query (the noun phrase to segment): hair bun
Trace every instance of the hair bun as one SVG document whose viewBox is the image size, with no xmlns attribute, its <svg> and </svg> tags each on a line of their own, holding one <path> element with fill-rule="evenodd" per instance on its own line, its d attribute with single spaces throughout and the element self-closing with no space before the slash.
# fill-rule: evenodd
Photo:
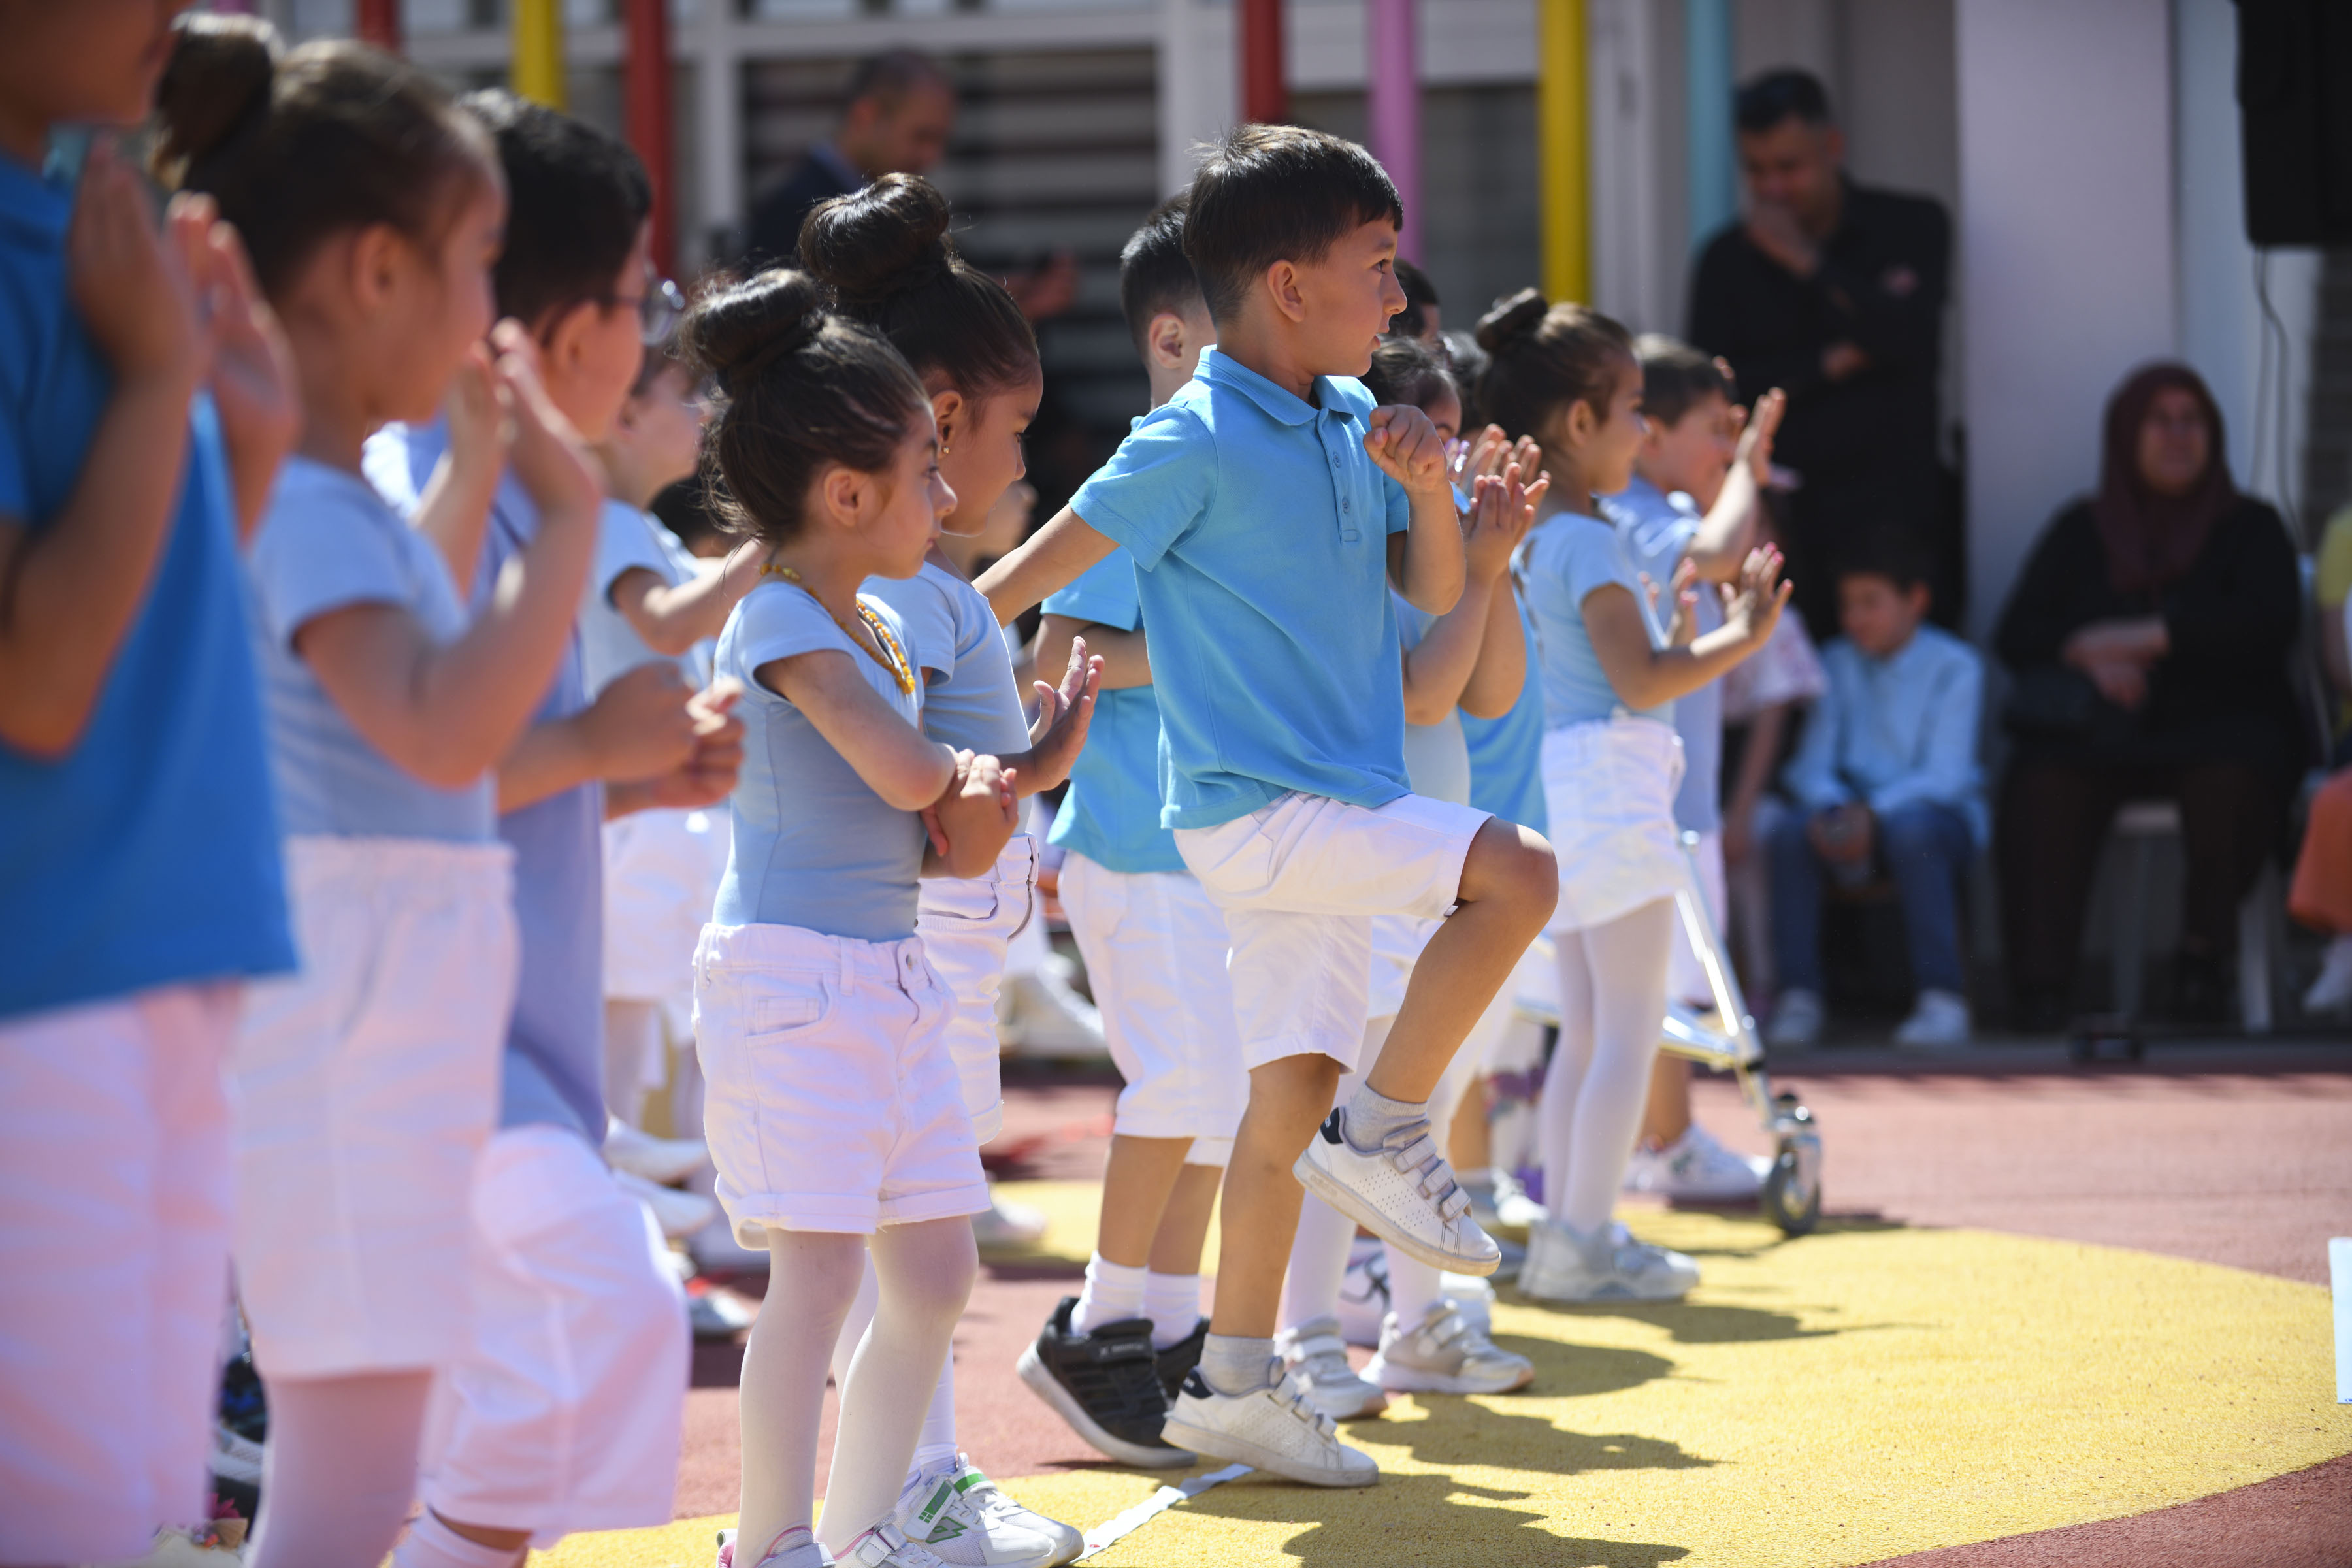
<svg viewBox="0 0 2352 1568">
<path fill-rule="evenodd" d="M 174 22 L 176 39 L 157 90 L 158 135 L 150 163 L 162 182 L 175 188 L 183 184 L 190 168 L 222 147 L 268 105 L 281 51 L 278 33 L 266 20 L 241 15 L 190 12 Z"/>
<path fill-rule="evenodd" d="M 779 268 L 731 284 L 699 300 L 689 310 L 679 327 L 679 346 L 688 362 L 714 376 L 722 390 L 730 395 L 752 382 L 763 370 L 813 341 L 829 318 L 824 288 L 807 273 Z"/>
<path fill-rule="evenodd" d="M 1475 337 L 1477 344 L 1490 354 L 1498 354 L 1523 337 L 1530 336 L 1549 311 L 1549 304 L 1540 290 L 1528 287 L 1499 301 L 1477 321 Z"/>
<path fill-rule="evenodd" d="M 928 179 L 895 173 L 878 178 L 857 192 L 824 202 L 811 211 L 801 230 L 798 243 L 801 264 L 850 304 L 872 304 L 947 273 L 956 255 L 948 235 L 951 214 L 945 197 Z"/>
</svg>

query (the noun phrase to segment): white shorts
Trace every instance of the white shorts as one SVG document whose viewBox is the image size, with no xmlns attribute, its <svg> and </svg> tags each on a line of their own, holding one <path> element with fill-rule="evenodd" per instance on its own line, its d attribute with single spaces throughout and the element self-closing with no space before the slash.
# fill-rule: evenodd
<svg viewBox="0 0 2352 1568">
<path fill-rule="evenodd" d="M 976 1141 L 985 1144 L 1001 1131 L 1003 1121 L 997 1005 L 1012 936 L 1032 921 L 1036 907 L 1037 843 L 1028 834 L 1013 835 L 991 873 L 976 879 L 924 878 L 920 884 L 917 931 L 931 970 L 953 998 L 945 1035 Z"/>
<path fill-rule="evenodd" d="M 1624 713 L 1609 720 L 1575 723 L 1549 731 L 1543 737 L 1541 761 L 1551 841 L 1558 858 L 1562 889 L 1548 930 L 1563 932 L 1604 924 L 1657 899 L 1669 897 L 1685 883 L 1684 866 L 1671 809 L 1683 767 L 1681 740 L 1669 724 Z"/>
<path fill-rule="evenodd" d="M 436 1381 L 423 1449 L 424 1502 L 448 1521 L 528 1532 L 541 1549 L 573 1531 L 646 1527 L 671 1520 L 691 1346 L 683 1299 L 661 1236 L 643 1205 L 618 1188 L 598 1154 L 570 1129 L 536 1125 L 499 1130 L 481 1152 L 471 1207 L 469 1343 Z"/>
<path fill-rule="evenodd" d="M 165 986 L 128 997 L 0 1019 L 0 1562 L 17 1563 L 114 1563 L 144 1556 L 157 1527 L 202 1519 L 227 1284 L 231 1182 L 228 1119 L 220 1072 L 239 1015 L 241 984 L 226 983 Z"/>
<path fill-rule="evenodd" d="M 1726 869 L 1720 832 L 1701 833 L 1692 856 L 1697 869 L 1697 885 L 1710 921 L 1719 942 L 1727 929 L 1726 918 L 1727 909 Z M 1678 918 L 1669 957 L 1667 995 L 1669 1000 L 1713 1005 L 1713 994 L 1705 969 L 1690 942 L 1686 929 Z"/>
<path fill-rule="evenodd" d="M 301 972 L 251 986 L 228 1073 L 236 1170 L 236 1266 L 258 1368 L 268 1377 L 318 1377 L 436 1365 L 459 1352 L 467 1331 L 465 1300 L 446 1284 L 465 1268 L 474 1161 L 496 1121 L 503 1038 L 514 999 L 518 959 L 509 845 L 300 836 L 286 841 L 286 866 Z"/>
<path fill-rule="evenodd" d="M 703 925 L 709 921 L 729 857 L 730 824 L 723 807 L 714 811 L 646 810 L 620 817 L 604 824 L 604 994 L 610 999 L 689 1003 L 692 988 L 692 956 Z"/>
<path fill-rule="evenodd" d="M 1117 1102 L 1114 1131 L 1129 1137 L 1192 1139 L 1185 1163 L 1219 1167 L 1227 1163 L 1249 1091 L 1227 966 L 1230 945 L 1224 915 L 1188 872 L 1115 872 L 1075 852 L 1065 858 L 1059 891 L 1102 1019 L 1105 1039 L 1125 1084 Z"/>
<path fill-rule="evenodd" d="M 1370 918 L 1381 913 L 1441 919 L 1454 904 L 1470 845 L 1489 814 L 1411 794 L 1374 809 L 1294 792 L 1255 812 L 1211 828 L 1176 830 L 1176 847 L 1212 900 L 1225 910 L 1234 949 L 1230 968 L 1245 1066 L 1252 1068 L 1290 1055 L 1322 1054 L 1351 1071 L 1360 1051 L 1370 989 Z"/>
<path fill-rule="evenodd" d="M 855 1233 L 982 1212 L 992 1205 L 945 1033 L 953 999 L 927 963 L 920 939 L 873 943 L 773 923 L 706 928 L 697 956 L 696 1041 L 706 1089 L 705 1134 L 717 1174 L 716 1193 L 743 1247 L 764 1248 L 768 1228 Z"/>
</svg>

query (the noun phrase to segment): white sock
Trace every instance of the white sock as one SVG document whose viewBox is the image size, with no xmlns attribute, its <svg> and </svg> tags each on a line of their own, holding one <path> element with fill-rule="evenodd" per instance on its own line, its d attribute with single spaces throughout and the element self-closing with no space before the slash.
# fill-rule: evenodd
<svg viewBox="0 0 2352 1568">
<path fill-rule="evenodd" d="M 1136 1319 L 1143 1315 L 1148 1267 L 1124 1266 L 1108 1261 L 1097 1251 L 1087 1268 L 1085 1282 L 1071 1319 L 1073 1328 L 1080 1333 L 1089 1333 L 1097 1326 Z"/>
<path fill-rule="evenodd" d="M 954 1409 L 954 1369 L 952 1350 L 943 1363 L 920 1431 L 911 1464 L 910 1476 L 935 1467 L 953 1464 L 959 1454 Z"/>
<path fill-rule="evenodd" d="M 1276 1354 L 1273 1339 L 1207 1334 L 1199 1371 L 1211 1388 L 1219 1394 L 1236 1398 L 1277 1384 L 1281 1376 L 1281 1363 Z"/>
<path fill-rule="evenodd" d="M 393 1568 L 519 1568 L 527 1554 L 521 1551 L 507 1552 L 476 1543 L 456 1533 L 428 1509 L 411 1524 L 406 1537 L 393 1552 Z"/>
<path fill-rule="evenodd" d="M 1346 1107 L 1341 1127 L 1348 1144 L 1360 1154 L 1378 1151 L 1391 1133 L 1418 1122 L 1426 1124 L 1430 1118 L 1428 1102 L 1407 1102 L 1389 1099 L 1370 1089 L 1368 1083 L 1359 1087 Z"/>
<path fill-rule="evenodd" d="M 1152 1321 L 1154 1349 L 1163 1350 L 1192 1335 L 1200 1321 L 1200 1277 L 1198 1273 L 1177 1275 L 1146 1270 L 1141 1302 L 1143 1314 Z"/>
</svg>

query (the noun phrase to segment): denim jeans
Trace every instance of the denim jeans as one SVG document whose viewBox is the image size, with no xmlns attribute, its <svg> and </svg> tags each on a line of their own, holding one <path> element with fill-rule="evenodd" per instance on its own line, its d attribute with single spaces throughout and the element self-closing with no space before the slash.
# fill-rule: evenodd
<svg viewBox="0 0 2352 1568">
<path fill-rule="evenodd" d="M 1967 821 L 1958 810 L 1937 803 L 1914 802 L 1875 818 L 1875 858 L 1896 886 L 1902 909 L 1915 987 L 1966 994 L 1958 922 L 1958 882 L 1976 853 Z M 1780 988 L 1822 992 L 1819 934 L 1823 863 L 1807 837 L 1811 815 L 1799 809 L 1777 819 L 1769 842 L 1772 935 Z"/>
</svg>

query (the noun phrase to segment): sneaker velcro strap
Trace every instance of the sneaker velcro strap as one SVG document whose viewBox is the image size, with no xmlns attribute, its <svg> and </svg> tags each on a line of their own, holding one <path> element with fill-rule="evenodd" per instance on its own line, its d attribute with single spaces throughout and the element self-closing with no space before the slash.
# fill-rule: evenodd
<svg viewBox="0 0 2352 1568">
<path fill-rule="evenodd" d="M 1408 1173 L 1413 1172 L 1432 1163 L 1443 1163 L 1425 1121 L 1416 1124 L 1423 1130 L 1418 1136 L 1401 1145 L 1391 1144 L 1392 1161 L 1397 1171 Z"/>
<path fill-rule="evenodd" d="M 1460 1218 L 1469 1211 L 1471 1205 L 1469 1197 L 1457 1186 L 1449 1185 L 1444 1194 L 1436 1200 L 1439 1212 L 1442 1217 L 1449 1222 Z"/>
<path fill-rule="evenodd" d="M 1320 1333 L 1301 1338 L 1296 1342 L 1297 1350 L 1302 1360 L 1310 1360 L 1319 1355 L 1336 1353 L 1344 1357 L 1346 1352 L 1346 1342 L 1337 1333 Z"/>
<path fill-rule="evenodd" d="M 1272 1391 L 1276 1399 L 1296 1417 L 1311 1425 L 1321 1437 L 1330 1439 L 1336 1436 L 1336 1421 L 1311 1405 L 1296 1384 L 1286 1384 Z"/>
</svg>

